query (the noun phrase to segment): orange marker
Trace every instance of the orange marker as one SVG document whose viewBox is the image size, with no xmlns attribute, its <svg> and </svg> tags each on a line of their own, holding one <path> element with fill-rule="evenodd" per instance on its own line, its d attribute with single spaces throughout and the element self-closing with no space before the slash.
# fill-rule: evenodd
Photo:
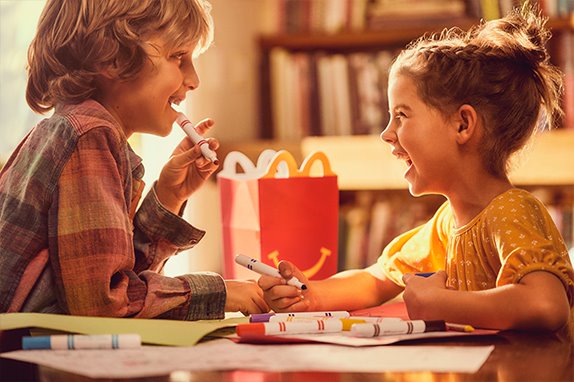
<svg viewBox="0 0 574 382">
<path fill-rule="evenodd" d="M 337 319 L 333 319 L 331 320 L 310 320 L 289 322 L 259 323 L 239 324 L 236 328 L 236 332 L 238 336 L 243 337 L 270 335 L 306 334 L 342 332 L 343 328 L 343 323 Z"/>
</svg>

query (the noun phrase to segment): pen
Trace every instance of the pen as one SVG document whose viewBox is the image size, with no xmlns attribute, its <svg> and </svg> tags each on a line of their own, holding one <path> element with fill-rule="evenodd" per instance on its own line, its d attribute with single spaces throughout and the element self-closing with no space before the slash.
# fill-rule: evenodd
<svg viewBox="0 0 574 382">
<path fill-rule="evenodd" d="M 352 335 L 360 337 L 374 337 L 390 335 L 410 334 L 437 331 L 446 331 L 445 321 L 433 321 L 413 320 L 411 321 L 389 321 L 378 323 L 374 323 L 356 324 L 352 325 L 351 330 Z"/>
<path fill-rule="evenodd" d="M 241 254 L 237 254 L 235 258 L 236 263 L 262 275 L 266 275 L 275 277 L 282 278 L 282 277 L 278 269 L 272 267 L 257 260 Z M 303 290 L 307 289 L 307 286 L 299 281 L 297 278 L 293 277 L 287 280 L 287 284 L 291 285 Z"/>
<path fill-rule="evenodd" d="M 62 335 L 22 337 L 22 350 L 42 349 L 63 350 L 86 349 L 131 349 L 141 347 L 141 338 L 139 334 L 105 334 L 101 335 Z"/>
<path fill-rule="evenodd" d="M 203 156 L 212 162 L 217 165 L 219 162 L 215 152 L 210 149 L 207 141 L 197 132 L 195 128 L 189 120 L 184 114 L 180 112 L 176 120 L 178 124 L 182 129 L 195 144 L 199 145 Z"/>
<path fill-rule="evenodd" d="M 267 335 L 303 334 L 330 333 L 343 331 L 343 323 L 337 319 L 331 320 L 315 320 L 291 322 L 257 323 L 240 324 L 236 326 L 236 332 L 238 336 L 243 337 Z"/>
</svg>

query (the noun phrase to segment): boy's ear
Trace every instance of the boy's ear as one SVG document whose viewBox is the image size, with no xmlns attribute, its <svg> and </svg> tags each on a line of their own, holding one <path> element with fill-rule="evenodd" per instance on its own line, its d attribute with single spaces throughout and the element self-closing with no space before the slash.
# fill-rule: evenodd
<svg viewBox="0 0 574 382">
<path fill-rule="evenodd" d="M 456 139 L 458 144 L 464 144 L 468 142 L 472 137 L 475 134 L 478 120 L 477 114 L 475 109 L 470 105 L 464 103 L 457 111 L 457 115 L 455 120 L 458 125 L 455 127 L 458 129 Z"/>
</svg>

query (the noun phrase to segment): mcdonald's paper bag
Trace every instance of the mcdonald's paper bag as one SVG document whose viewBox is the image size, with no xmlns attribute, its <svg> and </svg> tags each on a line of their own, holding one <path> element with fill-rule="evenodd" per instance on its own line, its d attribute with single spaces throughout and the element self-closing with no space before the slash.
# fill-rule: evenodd
<svg viewBox="0 0 574 382">
<path fill-rule="evenodd" d="M 255 166 L 245 155 L 239 152 L 232 152 L 226 157 L 222 171 L 218 175 L 223 233 L 224 267 L 224 277 L 229 279 L 238 278 L 254 279 L 260 277 L 251 271 L 234 263 L 235 255 L 241 253 L 276 267 L 280 260 L 289 260 L 299 267 L 309 279 L 324 279 L 337 272 L 338 207 L 339 203 L 337 177 L 332 171 L 327 157 L 321 152 L 312 153 L 302 162 L 300 169 L 291 154 L 286 151 L 265 150 L 260 155 Z M 320 163 L 322 167 L 322 176 L 311 176 L 311 169 L 316 170 Z M 237 171 L 240 167 L 244 172 Z"/>
</svg>

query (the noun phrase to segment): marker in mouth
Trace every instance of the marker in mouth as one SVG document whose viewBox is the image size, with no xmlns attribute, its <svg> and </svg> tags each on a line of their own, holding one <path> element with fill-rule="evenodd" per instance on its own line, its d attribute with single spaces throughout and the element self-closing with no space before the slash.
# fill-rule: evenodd
<svg viewBox="0 0 574 382">
<path fill-rule="evenodd" d="M 199 145 L 203 156 L 210 161 L 217 165 L 219 164 L 217 156 L 215 152 L 209 148 L 209 144 L 197 131 L 193 125 L 189 120 L 183 113 L 179 112 L 176 121 L 177 123 L 193 142 L 197 145 Z"/>
</svg>

